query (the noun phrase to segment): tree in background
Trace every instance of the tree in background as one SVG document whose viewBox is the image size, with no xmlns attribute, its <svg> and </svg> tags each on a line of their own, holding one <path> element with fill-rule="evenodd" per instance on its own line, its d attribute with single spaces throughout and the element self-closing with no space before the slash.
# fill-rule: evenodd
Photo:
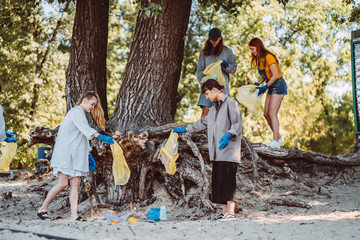
<svg viewBox="0 0 360 240">
<path fill-rule="evenodd" d="M 40 1 L 1 1 L 0 6 L 0 40 L 1 44 L 0 55 L 1 66 L 0 72 L 4 86 L 4 92 L 0 97 L 5 113 L 5 118 L 7 130 L 12 131 L 18 136 L 18 149 L 17 154 L 12 164 L 13 168 L 33 168 L 35 152 L 35 148 L 29 149 L 26 145 L 30 131 L 39 125 L 44 125 L 55 128 L 60 122 L 65 112 L 63 97 L 65 80 L 64 73 L 69 56 L 66 50 L 62 52 L 61 43 L 57 40 L 61 38 L 63 43 L 67 41 L 69 34 L 68 26 L 72 20 L 72 4 L 69 2 L 60 6 L 55 13 L 45 17 Z"/>
<path fill-rule="evenodd" d="M 196 103 L 198 96 L 198 84 L 195 77 L 195 70 L 199 52 L 210 28 L 216 26 L 222 29 L 225 37 L 225 43 L 234 49 L 239 65 L 238 70 L 231 83 L 232 96 L 236 95 L 236 88 L 244 84 L 251 83 L 257 79 L 257 73 L 249 68 L 249 54 L 247 43 L 251 37 L 256 36 L 266 40 L 272 51 L 276 52 L 282 64 L 282 70 L 291 88 L 291 94 L 287 98 L 281 111 L 282 130 L 287 139 L 287 147 L 295 146 L 308 150 L 330 152 L 337 146 L 337 153 L 346 151 L 354 142 L 353 134 L 352 111 L 346 114 L 342 111 L 332 111 L 340 106 L 350 110 L 352 102 L 344 95 L 342 99 L 333 97 L 327 88 L 339 81 L 350 81 L 349 73 L 341 69 L 349 69 L 349 51 L 348 42 L 341 42 L 334 31 L 342 31 L 349 32 L 351 13 L 351 5 L 343 5 L 341 1 L 322 2 L 312 5 L 307 1 L 291 1 L 284 7 L 275 2 L 253 1 L 244 5 L 235 6 L 220 5 L 214 1 L 193 1 L 186 37 L 178 94 L 172 95 L 174 103 L 178 103 L 176 121 L 191 121 L 198 120 Z M 50 16 L 44 14 L 41 9 L 40 1 L 26 2 L 10 2 L 3 2 L 1 20 L 4 27 L 0 29 L 2 46 L 1 61 L 6 68 L 1 68 L 6 93 L 1 98 L 5 109 L 7 126 L 21 137 L 19 143 L 20 147 L 25 145 L 29 130 L 38 125 L 57 126 L 65 113 L 63 92 L 64 86 L 64 73 L 67 63 L 74 13 L 74 4 L 70 2 L 69 11 L 61 15 L 67 1 L 60 1 L 54 5 L 52 1 L 42 1 L 58 7 L 57 13 Z M 135 7 L 129 2 L 110 1 L 109 26 L 109 37 L 107 45 L 107 94 L 110 117 L 116 106 L 118 92 L 126 69 L 129 83 L 133 83 L 134 70 L 126 66 L 134 33 L 137 16 Z M 253 142 L 265 142 L 270 135 L 262 116 L 247 114 L 245 118 L 245 135 Z M 95 77 L 102 80 L 98 83 L 92 82 L 95 74 L 83 74 L 89 77 L 81 85 L 81 89 L 89 88 L 104 83 L 104 77 Z M 27 164 L 30 151 L 24 146 L 17 156 L 14 162 L 22 161 Z M 322 121 L 325 117 L 335 119 L 344 119 L 349 125 L 349 132 L 339 131 L 344 123 L 338 126 L 339 121 Z M 63 21 L 51 45 L 47 45 L 54 34 L 59 18 Z M 104 68 L 104 58 L 95 58 L 91 61 L 102 61 L 102 64 L 88 63 Z M 155 21 L 155 17 L 151 15 L 142 21 L 147 24 Z M 162 113 L 171 118 L 174 110 L 170 108 Z M 162 67 L 161 61 L 168 63 L 165 57 L 156 61 L 158 67 Z M 119 96 L 125 98 L 129 93 L 124 88 Z M 237 11 L 237 16 L 223 9 L 230 8 Z M 144 2 L 142 13 L 147 10 L 148 4 Z M 330 76 L 318 81 L 320 74 Z M 39 67 L 46 52 L 46 61 Z M 73 68 L 76 73 L 82 74 L 80 69 Z M 73 93 L 75 103 L 77 93 Z M 316 13 L 310 11 L 316 7 Z M 329 114 L 323 114 L 327 108 Z M 323 61 L 329 56 L 331 60 Z M 321 67 L 335 65 L 329 68 Z M 147 85 L 154 80 L 148 80 Z"/>
</svg>

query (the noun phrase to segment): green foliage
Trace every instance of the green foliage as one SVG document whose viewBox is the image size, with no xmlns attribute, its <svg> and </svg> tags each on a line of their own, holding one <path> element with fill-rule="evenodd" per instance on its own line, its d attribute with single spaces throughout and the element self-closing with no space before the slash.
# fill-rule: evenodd
<svg viewBox="0 0 360 240">
<path fill-rule="evenodd" d="M 150 0 L 151 1 L 147 1 L 135 0 L 134 2 L 136 5 L 136 9 L 139 14 L 146 19 L 146 18 L 153 17 L 157 17 L 160 13 L 165 11 L 165 8 L 163 4 L 163 0 L 159 3 L 155 3 Z"/>
<path fill-rule="evenodd" d="M 231 96 L 235 97 L 237 88 L 245 84 L 251 84 L 259 78 L 257 71 L 250 68 L 250 54 L 247 44 L 251 38 L 258 37 L 264 40 L 265 44 L 280 59 L 280 66 L 288 86 L 289 95 L 285 97 L 279 113 L 281 124 L 281 134 L 285 139 L 286 147 L 297 147 L 307 150 L 338 154 L 346 151 L 355 143 L 352 104 L 352 97 L 349 91 L 341 95 L 335 95 L 331 89 L 349 85 L 351 78 L 349 37 L 344 37 L 359 19 L 358 7 L 353 0 L 345 1 L 338 0 L 322 1 L 279 1 L 273 0 L 239 1 L 193 0 L 184 53 L 184 57 L 179 87 L 178 108 L 175 122 L 194 122 L 200 118 L 200 109 L 196 105 L 200 91 L 196 76 L 196 66 L 199 55 L 211 27 L 221 28 L 225 43 L 234 51 L 238 64 L 238 71 L 230 76 L 231 84 Z M 12 131 L 18 136 L 18 152 L 13 162 L 12 168 L 32 168 L 36 157 L 36 145 L 29 149 L 26 145 L 29 131 L 40 125 L 51 128 L 59 125 L 65 113 L 65 100 L 64 96 L 65 70 L 68 64 L 71 34 L 75 7 L 72 1 L 68 10 L 61 15 L 67 0 L 29 1 L 0 0 L 0 48 L 1 74 L 5 92 L 0 97 L 0 103 L 4 107 L 7 130 Z M 111 0 L 110 6 L 107 66 L 109 113 L 112 114 L 126 64 L 135 28 L 137 12 L 146 17 L 155 16 L 165 10 L 161 1 L 143 1 L 148 5 L 141 5 L 140 0 L 136 0 L 134 4 L 129 1 L 121 1 Z M 263 117 L 259 115 L 249 114 L 242 105 L 243 112 L 244 135 L 254 142 L 268 142 L 272 136 L 271 131 Z M 55 9 L 52 13 L 44 13 L 43 7 L 46 3 Z M 57 30 L 56 26 L 60 17 L 62 22 Z M 56 40 L 51 40 L 56 28 Z"/>
<path fill-rule="evenodd" d="M 36 157 L 36 145 L 29 149 L 26 145 L 29 138 L 29 131 L 40 125 L 51 128 L 58 126 L 65 113 L 64 87 L 65 83 L 65 71 L 69 57 L 68 53 L 56 50 L 60 43 L 51 40 L 58 21 L 60 17 L 58 13 L 54 15 L 45 16 L 40 1 L 0 1 L 1 26 L 0 31 L 0 40 L 1 44 L 0 55 L 1 66 L 0 71 L 4 88 L 4 92 L 0 97 L 1 104 L 4 108 L 4 115 L 6 123 L 6 129 L 15 133 L 18 137 L 18 148 L 16 156 L 12 163 L 12 168 L 33 168 Z M 70 33 L 66 27 L 60 27 L 56 33 L 64 39 L 69 38 Z M 67 26 L 72 19 L 70 11 L 62 16 L 63 26 Z"/>
<path fill-rule="evenodd" d="M 132 41 L 136 23 L 137 16 L 136 13 L 136 9 L 133 4 L 132 4 L 127 1 L 120 3 L 117 1 L 111 1 L 110 4 L 109 27 L 107 57 L 107 89 L 108 103 L 109 117 L 112 115 L 122 80 L 123 73 L 124 73 L 130 48 Z"/>
<path fill-rule="evenodd" d="M 234 51 L 238 65 L 237 73 L 230 75 L 231 89 L 230 95 L 235 98 L 237 88 L 245 84 L 251 84 L 258 80 L 259 76 L 256 69 L 250 69 L 250 53 L 247 45 L 251 38 L 258 37 L 262 39 L 269 50 L 275 53 L 280 61 L 280 66 L 288 86 L 288 94 L 284 99 L 279 113 L 281 128 L 281 135 L 285 138 L 286 148 L 297 147 L 306 150 L 337 154 L 345 152 L 355 143 L 354 125 L 352 115 L 352 101 L 349 91 L 343 95 L 337 96 L 329 89 L 339 86 L 349 86 L 351 81 L 349 40 L 343 37 L 345 32 L 349 34 L 351 23 L 345 21 L 341 23 L 334 20 L 334 16 L 349 19 L 351 12 L 352 6 L 343 4 L 341 0 L 323 1 L 299 1 L 290 1 L 284 6 L 275 1 L 256 1 L 237 7 L 238 15 L 230 14 L 222 8 L 214 9 L 211 4 L 205 5 L 193 5 L 188 31 L 183 68 L 179 89 L 179 94 L 182 99 L 179 103 L 176 118 L 177 122 L 193 122 L 200 118 L 200 109 L 196 105 L 199 94 L 199 86 L 196 79 L 196 68 L 197 60 L 210 28 L 217 27 L 222 30 L 225 43 Z M 272 133 L 263 116 L 250 114 L 243 108 L 244 135 L 254 142 L 267 142 L 271 140 Z M 345 108 L 349 111 L 339 111 Z"/>
</svg>

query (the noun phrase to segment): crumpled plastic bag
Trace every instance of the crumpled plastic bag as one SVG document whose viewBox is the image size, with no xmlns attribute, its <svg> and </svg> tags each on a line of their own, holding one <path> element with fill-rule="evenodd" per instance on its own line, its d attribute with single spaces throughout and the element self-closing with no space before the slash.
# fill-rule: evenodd
<svg viewBox="0 0 360 240">
<path fill-rule="evenodd" d="M 171 133 L 165 145 L 165 146 L 160 149 L 160 155 L 161 155 L 160 159 L 163 164 L 164 164 L 166 172 L 171 175 L 175 174 L 176 170 L 176 163 L 175 163 L 179 155 L 178 152 L 178 134 L 174 132 L 171 132 Z"/>
<path fill-rule="evenodd" d="M 258 88 L 257 90 L 255 85 L 245 85 L 237 89 L 237 93 L 236 98 L 239 102 L 249 109 L 253 113 L 257 114 L 259 113 L 261 109 L 261 105 L 262 95 L 258 96 L 259 89 L 258 91 Z"/>
<path fill-rule="evenodd" d="M 201 84 L 205 83 L 208 79 L 214 79 L 218 81 L 219 85 L 224 86 L 225 89 L 226 87 L 226 81 L 221 68 L 221 64 L 223 61 L 224 60 L 219 60 L 219 61 L 212 63 L 206 67 L 202 74 L 206 75 L 201 79 Z"/>
<path fill-rule="evenodd" d="M 125 185 L 128 181 L 130 177 L 130 173 L 131 173 L 124 156 L 123 151 L 117 142 L 114 141 L 114 144 L 110 145 L 111 151 L 112 149 L 113 159 L 113 164 L 112 168 L 115 185 Z"/>
<path fill-rule="evenodd" d="M 8 171 L 10 170 L 9 166 L 16 153 L 17 147 L 17 143 L 13 142 L 9 142 L 11 143 L 5 143 L 5 146 L 1 147 L 0 150 L 2 154 L 1 153 L 0 160 L 0 171 Z"/>
</svg>

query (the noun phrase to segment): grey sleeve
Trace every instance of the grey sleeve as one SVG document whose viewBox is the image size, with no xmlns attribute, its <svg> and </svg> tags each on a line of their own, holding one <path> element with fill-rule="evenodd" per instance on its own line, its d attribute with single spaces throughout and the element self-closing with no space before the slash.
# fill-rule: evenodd
<svg viewBox="0 0 360 240">
<path fill-rule="evenodd" d="M 230 118 L 231 126 L 228 132 L 232 134 L 233 136 L 232 140 L 233 139 L 237 138 L 237 137 L 242 135 L 242 120 L 241 109 L 239 105 L 234 101 L 229 102 L 228 110 L 229 108 L 229 113 L 228 113 Z"/>
<path fill-rule="evenodd" d="M 199 57 L 196 71 L 197 75 L 197 79 L 200 84 L 201 80 L 205 75 L 203 73 L 204 69 L 206 68 L 205 63 L 205 57 L 203 52 L 201 52 Z"/>
<path fill-rule="evenodd" d="M 223 70 L 229 74 L 232 74 L 236 72 L 237 68 L 237 63 L 234 55 L 231 49 L 228 48 L 227 51 L 227 58 L 226 60 L 228 63 L 229 64 L 228 67 L 222 67 Z"/>
<path fill-rule="evenodd" d="M 0 141 L 4 141 L 7 137 L 5 133 L 5 121 L 3 116 L 3 112 L 4 112 L 3 108 L 0 104 Z"/>
<path fill-rule="evenodd" d="M 195 123 L 188 126 L 187 127 L 189 133 L 198 132 L 202 131 L 207 129 L 207 116 L 205 117 L 200 119 L 196 122 Z"/>
</svg>

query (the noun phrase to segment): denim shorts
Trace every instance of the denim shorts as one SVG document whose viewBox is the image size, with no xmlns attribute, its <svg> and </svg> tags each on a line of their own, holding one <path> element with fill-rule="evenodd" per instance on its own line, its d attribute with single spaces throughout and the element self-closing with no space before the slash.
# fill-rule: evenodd
<svg viewBox="0 0 360 240">
<path fill-rule="evenodd" d="M 212 107 L 213 103 L 209 100 L 207 99 L 205 94 L 200 94 L 200 95 L 197 105 L 201 107 L 205 107 L 203 106 L 210 108 Z"/>
<path fill-rule="evenodd" d="M 287 85 L 283 78 L 284 77 L 282 77 L 278 79 L 269 87 L 267 95 L 268 94 L 286 95 L 287 95 Z"/>
</svg>

